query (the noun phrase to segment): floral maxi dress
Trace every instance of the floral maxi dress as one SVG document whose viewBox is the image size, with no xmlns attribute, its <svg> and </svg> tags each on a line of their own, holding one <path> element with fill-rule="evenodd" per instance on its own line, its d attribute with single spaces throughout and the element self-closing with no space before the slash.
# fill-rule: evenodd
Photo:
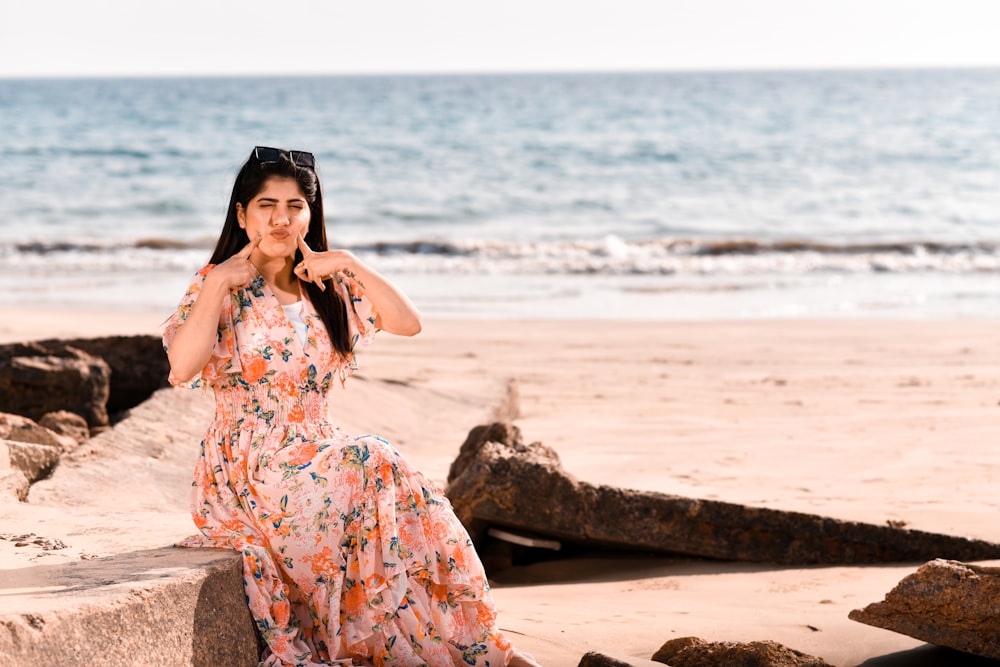
<svg viewBox="0 0 1000 667">
<path fill-rule="evenodd" d="M 511 647 L 496 628 L 495 610 L 484 571 L 467 534 L 441 491 L 414 469 L 385 441 L 375 436 L 349 437 L 328 419 L 327 394 L 333 384 L 344 381 L 355 368 L 354 356 L 337 354 L 313 305 L 302 299 L 307 338 L 301 342 L 266 282 L 260 275 L 244 288 L 234 290 L 220 315 L 218 339 L 210 360 L 194 380 L 173 385 L 212 387 L 216 402 L 215 416 L 202 443 L 193 481 L 192 516 L 201 533 L 182 542 L 183 546 L 232 548 L 242 553 L 245 591 L 249 606 L 266 647 L 260 662 L 263 667 L 308 667 L 333 664 L 501 666 L 511 660 Z M 356 284 L 341 275 L 338 289 L 347 306 L 353 345 L 367 345 L 375 333 L 373 307 Z M 197 298 L 210 266 L 199 272 L 163 332 L 167 347 Z"/>
</svg>

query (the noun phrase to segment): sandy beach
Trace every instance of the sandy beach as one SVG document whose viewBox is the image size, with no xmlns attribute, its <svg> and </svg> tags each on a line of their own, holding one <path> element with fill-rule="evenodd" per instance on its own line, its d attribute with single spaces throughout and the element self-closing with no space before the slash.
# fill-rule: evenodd
<svg viewBox="0 0 1000 667">
<path fill-rule="evenodd" d="M 432 320 L 418 338 L 404 339 L 381 334 L 359 358 L 361 370 L 335 402 L 335 414 L 347 432 L 383 434 L 430 477 L 442 483 L 467 430 L 497 414 L 513 418 L 527 441 L 541 441 L 557 450 L 566 469 L 581 480 L 883 524 L 902 521 L 909 527 L 1000 542 L 995 481 L 1000 475 L 1000 352 L 996 343 L 996 321 L 809 321 L 655 322 L 589 321 L 545 322 Z M 515 642 L 548 666 L 574 666 L 587 650 L 647 659 L 665 640 L 692 635 L 715 641 L 772 639 L 841 667 L 941 664 L 941 654 L 912 639 L 848 621 L 847 612 L 875 601 L 918 565 L 795 568 L 660 558 L 591 558 L 525 566 L 501 573 L 494 588 L 503 627 Z M 156 333 L 164 315 L 2 309 L 0 313 L 0 342 L 64 336 Z M 83 551 L 99 554 L 167 544 L 188 528 L 182 494 L 163 493 L 161 529 L 114 536 L 74 535 L 66 559 Z M 32 522 L 31 503 L 3 513 L 7 526 Z M 9 550 L 2 552 L 2 568 L 21 568 L 38 562 Z M 46 536 L 57 537 L 54 513 L 49 510 Z M 949 653 L 948 664 L 978 664 L 970 661 Z M 168 477 L 174 485 L 183 477 L 176 468 Z"/>
</svg>

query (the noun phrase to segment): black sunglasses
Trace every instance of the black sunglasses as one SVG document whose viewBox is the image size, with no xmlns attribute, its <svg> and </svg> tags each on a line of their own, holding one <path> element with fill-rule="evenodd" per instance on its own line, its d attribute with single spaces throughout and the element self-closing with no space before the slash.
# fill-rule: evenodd
<svg viewBox="0 0 1000 667">
<path fill-rule="evenodd" d="M 270 147 L 255 146 L 253 154 L 260 165 L 273 164 L 278 162 L 283 157 L 297 166 L 315 169 L 315 159 L 312 153 L 303 151 L 287 150 Z"/>
</svg>

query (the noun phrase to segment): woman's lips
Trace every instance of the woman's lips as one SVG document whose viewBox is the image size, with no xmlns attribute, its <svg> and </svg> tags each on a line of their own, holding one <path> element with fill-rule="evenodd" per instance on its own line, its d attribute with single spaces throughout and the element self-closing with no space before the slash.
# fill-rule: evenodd
<svg viewBox="0 0 1000 667">
<path fill-rule="evenodd" d="M 283 230 L 275 230 L 270 233 L 271 237 L 277 240 L 284 240 L 290 237 L 289 231 Z"/>
</svg>

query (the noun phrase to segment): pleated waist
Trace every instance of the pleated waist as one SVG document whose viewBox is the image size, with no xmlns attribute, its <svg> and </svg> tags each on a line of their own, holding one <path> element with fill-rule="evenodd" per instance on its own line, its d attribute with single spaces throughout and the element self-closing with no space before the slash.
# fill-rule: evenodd
<svg viewBox="0 0 1000 667">
<path fill-rule="evenodd" d="M 243 428 L 255 429 L 261 427 L 280 428 L 291 427 L 309 430 L 309 427 L 331 426 L 328 417 L 326 395 L 316 391 L 300 392 L 287 395 L 278 395 L 265 386 L 253 386 L 251 387 L 239 387 L 217 388 L 215 394 L 216 401 L 215 422 L 219 425 L 228 424 L 234 426 L 239 425 Z"/>
</svg>

